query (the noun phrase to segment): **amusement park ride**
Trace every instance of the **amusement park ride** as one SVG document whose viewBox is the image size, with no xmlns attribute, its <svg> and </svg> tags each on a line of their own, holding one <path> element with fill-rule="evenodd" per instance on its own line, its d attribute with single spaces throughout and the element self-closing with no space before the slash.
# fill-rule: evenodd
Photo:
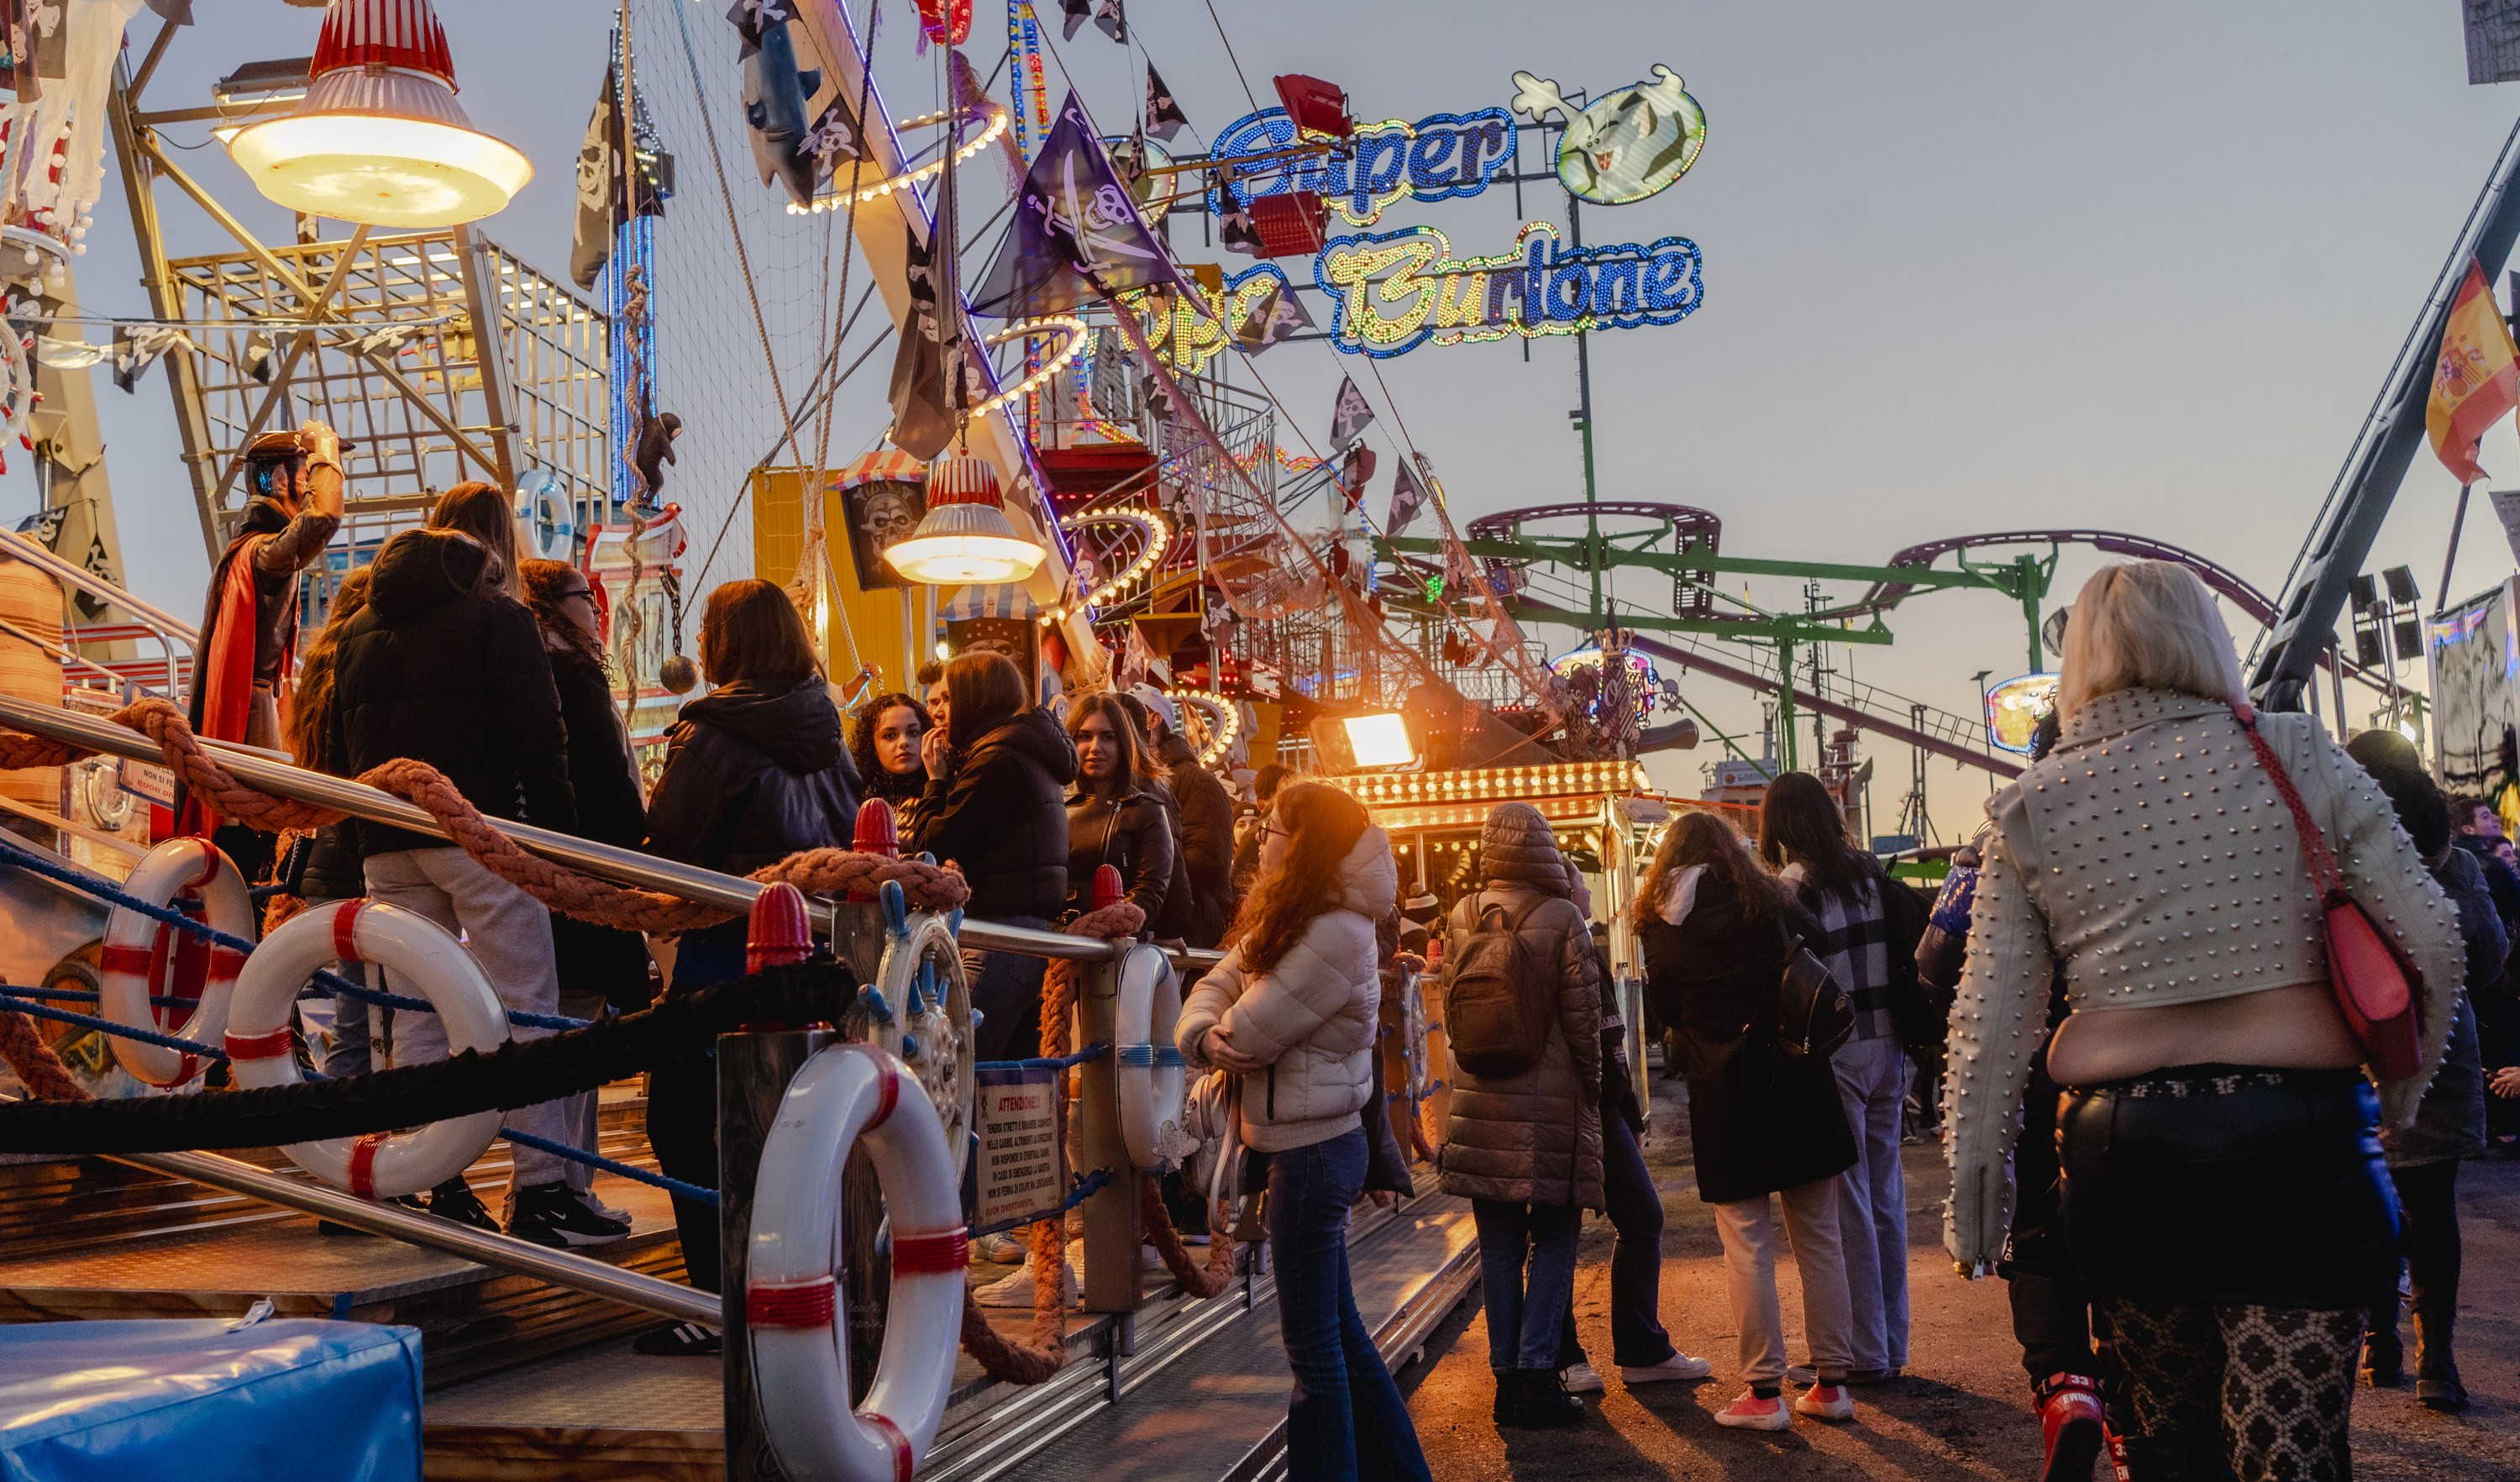
<svg viewBox="0 0 2520 1482">
<path fill-rule="evenodd" d="M 2002 728 L 1847 680 L 1828 653 L 1891 642 L 1890 612 L 1926 593 L 1988 593 L 2020 613 L 2028 680 L 2047 677 L 2061 548 L 2180 561 L 2278 639 L 2261 673 L 2281 698 L 2316 672 L 2383 681 L 2332 651 L 2333 604 L 2384 499 L 2365 478 L 2280 605 L 2206 558 L 2132 533 L 2068 528 L 1956 536 L 1867 565 L 1729 554 L 1709 509 L 1595 497 L 1589 336 L 1680 322 L 1703 297 L 1698 244 L 1587 242 L 1581 211 L 1643 202 L 1679 182 L 1705 146 L 1706 114 L 1670 67 L 1595 97 L 1517 72 L 1509 108 L 1361 121 L 1336 84 L 1289 73 L 1200 154 L 1174 154 L 1151 67 L 1144 125 L 1105 136 L 1075 99 L 1053 112 L 1032 0 L 1010 0 L 1004 102 L 965 63 L 968 4 L 919 0 L 922 34 L 946 52 L 939 111 L 896 121 L 872 78 L 872 40 L 835 0 L 739 4 L 709 78 L 682 0 L 622 0 L 579 179 L 581 287 L 547 276 L 483 231 L 530 168 L 455 104 L 452 53 L 427 0 L 329 0 L 313 57 L 237 67 L 202 101 L 152 97 L 189 7 L 147 0 L 162 21 L 145 46 L 76 45 L 49 113 L 20 68 L 0 264 L 14 333 L 0 337 L 0 418 L 35 451 L 47 514 L 1 543 L 0 728 L 12 757 L 78 755 L 0 774 L 0 1029 L 38 1023 L 48 1049 L 0 1077 L 0 1379 L 128 1360 L 187 1472 L 214 1476 L 202 1435 L 262 1434 L 244 1474 L 316 1470 L 370 1444 L 436 1476 L 1265 1477 L 1283 1464 L 1282 1389 L 1252 1209 L 1232 1204 L 1233 1116 L 1188 1094 L 1169 1023 L 1210 954 L 966 918 L 948 871 L 900 854 L 872 803 L 839 877 L 737 878 L 523 825 L 485 826 L 518 873 L 638 897 L 666 940 L 707 912 L 750 915 L 746 979 L 528 1045 L 454 935 L 384 906 L 321 904 L 260 935 L 245 882 L 207 841 L 174 834 L 175 777 L 480 846 L 481 831 L 223 736 L 185 741 L 147 701 L 188 697 L 195 596 L 153 603 L 125 590 L 84 370 L 164 371 L 200 531 L 214 559 L 243 525 L 255 436 L 322 419 L 343 437 L 344 520 L 299 596 L 310 631 L 342 579 L 463 479 L 512 491 L 525 552 L 577 564 L 606 605 L 616 698 L 632 742 L 653 763 L 693 674 L 689 607 L 747 503 L 750 569 L 796 600 L 841 699 L 909 689 L 927 660 L 980 649 L 1016 658 L 1042 700 L 1150 682 L 1176 699 L 1205 765 L 1309 762 L 1391 833 L 1411 899 L 1472 889 L 1480 823 L 1500 800 L 1532 802 L 1594 886 L 1642 1075 L 1642 966 L 1624 907 L 1675 810 L 1736 805 L 1780 769 L 1819 769 L 1857 809 L 1863 735 L 2007 777 L 2020 763 Z M 593 1253 L 551 1250 L 397 1203 L 447 1176 L 504 1183 L 500 1086 L 395 1119 L 358 1098 L 412 1093 L 412 1066 L 316 1086 L 358 962 L 389 966 L 460 1044 L 520 1078 L 592 1045 L 717 1039 L 720 1187 L 661 1181 L 644 1141 L 643 1059 L 607 1050 L 596 1141 L 634 1233 Z M 1372 405 L 1348 383 L 1330 447 L 1282 448 L 1282 407 L 1249 363 L 1276 343 L 1326 342 L 1365 367 L 1422 347 L 1572 337 L 1587 498 L 1455 521 L 1431 457 L 1409 445 L 1381 519 L 1364 509 Z M 1419 1164 L 1418 1196 L 1355 1218 L 1349 1264 L 1376 1343 L 1404 1364 L 1475 1280 L 1471 1224 Z M 1422 1153 L 1444 1136 L 1444 1035 L 1414 960 L 1395 959 L 1382 1027 L 1383 1098 L 1397 1142 Z M 1049 1015 L 1042 1060 L 975 1062 L 964 950 L 1039 956 L 1074 1008 Z M 68 272 L 88 230 L 110 135 L 150 310 L 89 344 Z M 874 295 L 895 346 L 892 424 L 856 458 L 830 454 L 843 338 Z M 1554 182 L 1568 209 L 1483 255 L 1387 211 Z M 972 1296 L 974 1242 L 1011 1228 L 1076 1273 L 993 1313 Z M 786 369 L 751 252 L 817 256 L 814 353 Z M 1707 799 L 1653 792 L 1638 756 L 1714 734 L 1740 787 Z M 964 225 L 957 175 L 993 151 L 1021 178 L 988 270 Z M 1206 1268 L 1183 1254 L 1157 1189 L 1168 1168 L 1225 1196 Z M 1726 736 L 1657 663 L 1764 696 L 1768 741 Z M 617 1339 L 658 1319 L 723 1329 L 723 1362 L 633 1357 Z M 216 141 L 293 230 L 257 233 L 186 152 Z M 56 1406 L 33 1443 L 73 1450 L 129 1396 L 84 1391 Z M 715 1206 L 722 1269 L 689 1270 L 667 1209 Z M 1178 263 L 1167 234 L 1185 216 L 1253 267 Z M 755 421 L 698 438 L 665 407 L 714 395 Z M 678 260 L 683 234 L 715 190 L 725 250 Z M 69 24 L 121 29 L 141 0 L 66 0 Z M 1802 583 L 1801 610 L 1759 606 L 1730 577 Z M 2498 261 L 2520 217 L 2496 195 L 2479 250 Z M 254 1426 L 237 1425 L 236 1377 L 266 1386 Z M 706 359 L 700 318 L 741 350 Z"/>
</svg>

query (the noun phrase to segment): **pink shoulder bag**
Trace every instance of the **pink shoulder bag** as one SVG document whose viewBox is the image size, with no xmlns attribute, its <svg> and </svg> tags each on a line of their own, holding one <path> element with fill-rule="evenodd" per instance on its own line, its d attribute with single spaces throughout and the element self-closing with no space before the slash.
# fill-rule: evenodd
<svg viewBox="0 0 2520 1482">
<path fill-rule="evenodd" d="M 2334 1000 L 2364 1053 L 2369 1070 L 2382 1081 L 2414 1076 L 2422 1067 L 2416 1005 L 2422 978 L 2417 967 L 2398 945 L 2346 891 L 2332 851 L 2282 763 L 2257 729 L 2255 708 L 2244 704 L 2232 708 L 2260 762 L 2291 812 L 2323 919 L 2328 966 Z"/>
</svg>

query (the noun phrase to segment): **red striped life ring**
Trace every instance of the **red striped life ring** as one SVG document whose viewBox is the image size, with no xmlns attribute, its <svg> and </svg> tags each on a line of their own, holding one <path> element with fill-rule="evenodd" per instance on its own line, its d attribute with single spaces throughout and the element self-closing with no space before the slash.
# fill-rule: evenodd
<svg viewBox="0 0 2520 1482">
<path fill-rule="evenodd" d="M 246 957 L 234 948 L 207 944 L 207 973 L 198 1002 L 180 1024 L 160 1015 L 149 1000 L 166 994 L 174 975 L 169 968 L 186 943 L 200 941 L 135 910 L 116 904 L 110 913 L 99 963 L 101 1016 L 134 1027 L 158 1030 L 187 1039 L 215 1042 L 225 1029 L 231 994 Z M 184 836 L 159 844 L 143 859 L 124 883 L 124 892 L 157 907 L 168 907 L 187 894 L 202 901 L 207 924 L 222 933 L 249 939 L 255 927 L 250 898 L 241 875 L 221 851 L 204 839 Z M 191 1053 L 110 1036 L 116 1059 L 136 1078 L 155 1087 L 178 1087 L 200 1075 L 206 1061 Z"/>
<path fill-rule="evenodd" d="M 240 1089 L 294 1084 L 300 1079 L 290 1043 L 290 1019 L 298 991 L 328 963 L 376 963 L 391 970 L 397 984 L 415 984 L 443 1021 L 451 1054 L 493 1051 L 509 1039 L 505 1009 L 475 961 L 452 933 L 413 912 L 365 900 L 347 900 L 302 912 L 272 933 L 247 961 L 235 991 L 225 1043 Z M 283 1148 L 294 1163 L 331 1185 L 370 1199 L 423 1192 L 461 1173 L 481 1155 L 498 1133 L 503 1114 L 495 1108 L 403 1132 L 317 1140 Z"/>
<path fill-rule="evenodd" d="M 786 1473 L 799 1482 L 909 1482 L 932 1444 L 950 1393 L 958 1351 L 968 1255 L 958 1183 L 937 1110 L 909 1067 L 875 1046 L 852 1042 L 817 1054 L 791 1081 L 763 1147 L 752 1211 L 745 1309 L 755 1380 L 769 1440 Z M 834 1263 L 841 1241 L 841 1172 L 858 1140 L 864 1139 L 882 1186 L 892 1228 L 890 1298 L 878 1370 L 863 1405 L 852 1412 L 846 1325 L 835 1321 L 839 1305 Z"/>
</svg>

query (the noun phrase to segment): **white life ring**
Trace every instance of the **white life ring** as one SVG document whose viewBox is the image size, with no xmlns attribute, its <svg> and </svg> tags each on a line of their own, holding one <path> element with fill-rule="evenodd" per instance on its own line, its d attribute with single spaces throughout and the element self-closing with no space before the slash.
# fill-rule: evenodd
<svg viewBox="0 0 2520 1482">
<path fill-rule="evenodd" d="M 968 979 L 950 919 L 937 913 L 909 914 L 899 882 L 887 881 L 879 888 L 887 942 L 874 981 L 890 1017 L 864 1014 L 864 1024 L 848 1024 L 853 1036 L 877 1045 L 908 1065 L 939 1114 L 958 1185 L 969 1157 L 976 1079 Z"/>
<path fill-rule="evenodd" d="M 110 913 L 100 957 L 100 1000 L 102 1016 L 132 1027 L 157 1029 L 187 1039 L 215 1042 L 228 1020 L 230 997 L 247 957 L 233 947 L 210 946 L 208 972 L 199 1003 L 180 1026 L 163 1020 L 149 999 L 164 991 L 167 967 L 176 935 L 176 928 L 125 907 L 115 906 Z M 124 891 L 155 906 L 170 907 L 179 896 L 194 895 L 203 902 L 207 925 L 228 935 L 250 939 L 254 924 L 250 898 L 240 873 L 214 845 L 198 837 L 181 837 L 161 843 L 145 857 L 124 883 Z M 115 1058 L 136 1078 L 157 1087 L 177 1087 L 192 1081 L 204 1067 L 204 1059 L 190 1053 L 111 1036 Z"/>
<path fill-rule="evenodd" d="M 575 510 L 561 476 L 545 469 L 528 470 L 520 478 L 515 497 L 515 511 L 523 539 L 535 558 L 565 561 L 572 558 Z"/>
<path fill-rule="evenodd" d="M 452 933 L 413 912 L 365 900 L 346 900 L 305 911 L 271 933 L 248 960 L 237 985 L 225 1042 L 237 1086 L 247 1089 L 294 1084 L 300 1079 L 290 1042 L 293 1005 L 300 988 L 327 963 L 377 963 L 419 989 L 440 1016 L 452 1054 L 493 1051 L 509 1039 L 505 1010 L 477 964 Z M 501 1128 L 502 1112 L 494 1108 L 402 1132 L 327 1139 L 288 1145 L 283 1149 L 293 1162 L 326 1183 L 363 1197 L 387 1198 L 423 1191 L 460 1174 L 484 1152 Z"/>
<path fill-rule="evenodd" d="M 791 1080 L 762 1148 L 752 1209 L 745 1311 L 755 1383 L 769 1441 L 786 1473 L 801 1482 L 908 1482 L 927 1455 L 947 1404 L 959 1349 L 968 1255 L 957 1179 L 951 1170 L 942 1123 L 906 1065 L 875 1046 L 851 1041 L 820 1051 Z M 846 1324 L 838 1322 L 837 1266 L 845 1235 L 840 1217 L 843 1166 L 863 1137 L 884 1190 L 891 1229 L 891 1286 L 880 1359 L 864 1404 L 852 1412 Z"/>
<path fill-rule="evenodd" d="M 1197 1143 L 1184 1132 L 1185 1061 L 1173 1039 L 1182 1008 L 1181 984 L 1166 954 L 1152 944 L 1141 944 L 1123 958 L 1119 971 L 1114 1033 L 1119 1122 L 1130 1160 L 1140 1170 L 1156 1170 L 1194 1151 Z"/>
</svg>

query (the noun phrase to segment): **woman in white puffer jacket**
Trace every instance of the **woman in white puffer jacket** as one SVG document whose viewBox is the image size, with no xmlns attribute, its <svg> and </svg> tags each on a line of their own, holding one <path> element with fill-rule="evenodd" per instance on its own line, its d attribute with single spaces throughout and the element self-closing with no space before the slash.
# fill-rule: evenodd
<svg viewBox="0 0 2520 1482">
<path fill-rule="evenodd" d="M 1373 1099 L 1373 1051 L 1380 984 L 1374 923 L 1394 908 L 1398 876 L 1389 841 L 1350 794 L 1316 783 L 1282 787 L 1262 828 L 1259 874 L 1239 912 L 1226 959 L 1193 987 L 1177 1026 L 1177 1045 L 1192 1066 L 1238 1074 L 1240 1130 L 1244 1145 L 1267 1156 L 1269 1239 L 1283 1338 L 1295 1379 L 1287 1427 L 1287 1475 L 1329 1482 L 1368 1479 L 1431 1482 L 1406 1408 L 1356 1307 L 1345 1261 L 1346 1221 L 1364 1182 L 1370 1145 L 1361 1116 Z"/>
</svg>

